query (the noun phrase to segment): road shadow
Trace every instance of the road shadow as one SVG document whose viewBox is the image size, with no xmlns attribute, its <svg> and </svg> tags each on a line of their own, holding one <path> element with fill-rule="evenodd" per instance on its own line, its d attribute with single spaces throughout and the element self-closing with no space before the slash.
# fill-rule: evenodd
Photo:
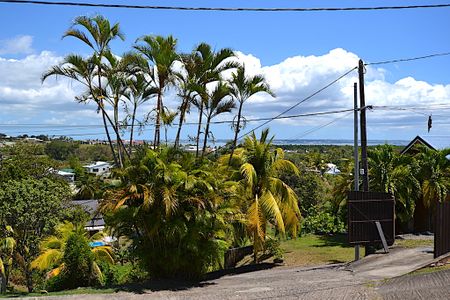
<svg viewBox="0 0 450 300">
<path fill-rule="evenodd" d="M 224 276 L 240 274 L 270 269 L 278 265 L 274 263 L 261 263 L 257 264 L 253 264 L 234 268 L 220 270 L 208 273 L 198 280 L 168 279 L 154 279 L 139 283 L 134 283 L 121 286 L 115 288 L 116 292 L 123 291 L 138 294 L 144 294 L 149 292 L 166 291 L 178 291 L 187 290 L 192 288 L 209 286 L 217 284 L 210 281 L 218 279 Z"/>
</svg>

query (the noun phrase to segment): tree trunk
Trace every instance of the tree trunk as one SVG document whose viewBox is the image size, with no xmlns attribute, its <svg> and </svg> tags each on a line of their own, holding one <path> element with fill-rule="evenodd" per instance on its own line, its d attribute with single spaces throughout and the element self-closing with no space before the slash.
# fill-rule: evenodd
<svg viewBox="0 0 450 300">
<path fill-rule="evenodd" d="M 108 126 L 106 122 L 106 112 L 102 109 L 101 108 L 103 123 L 107 137 L 107 138 L 110 148 L 112 152 L 113 157 L 115 165 L 119 165 L 118 162 L 116 154 L 113 146 L 109 132 Z M 99 104 L 99 108 L 101 106 L 102 104 Z"/>
<path fill-rule="evenodd" d="M 133 109 L 132 120 L 131 125 L 130 142 L 129 148 L 129 152 L 131 155 L 133 144 L 133 136 L 134 130 L 135 116 L 137 108 L 137 106 L 135 102 Z"/>
<path fill-rule="evenodd" d="M 201 101 L 199 111 L 199 116 L 198 127 L 196 141 L 196 157 L 198 157 L 199 153 L 199 141 L 201 130 L 202 119 L 203 111 L 203 99 L 201 99 Z"/>
<path fill-rule="evenodd" d="M 181 130 L 185 115 L 187 107 L 187 100 L 185 100 L 182 104 L 180 108 L 180 117 L 178 126 L 177 133 L 175 140 L 175 148 L 178 148 L 180 139 Z"/>
<path fill-rule="evenodd" d="M 1 274 L 0 275 L 0 293 L 6 293 L 6 289 L 7 285 L 6 277 Z M 6 273 L 6 270 L 5 271 Z"/>
<path fill-rule="evenodd" d="M 25 266 L 25 270 L 26 284 L 28 292 L 28 293 L 32 293 L 33 289 L 32 270 L 31 272 L 30 265 L 27 263 Z"/>
<path fill-rule="evenodd" d="M 119 119 L 118 110 L 118 99 L 115 99 L 114 102 L 114 122 L 116 129 L 117 127 L 116 134 L 117 148 L 118 158 L 119 164 L 121 168 L 123 167 L 123 163 L 122 152 L 119 142 L 119 141 L 121 138 L 119 132 L 119 122 L 118 117 Z"/>
<path fill-rule="evenodd" d="M 157 105 L 157 111 L 155 127 L 154 146 L 154 148 L 159 147 L 160 143 L 160 119 L 161 111 L 162 107 L 161 106 L 162 99 L 161 90 L 158 94 Z"/>
<path fill-rule="evenodd" d="M 231 163 L 232 157 L 234 153 L 235 148 L 237 144 L 238 135 L 240 131 L 240 122 L 242 110 L 243 104 L 244 103 L 240 101 L 237 119 L 237 122 L 235 130 L 235 134 L 231 149 L 231 151 L 228 164 L 229 166 Z"/>
<path fill-rule="evenodd" d="M 207 120 L 205 132 L 204 137 L 204 139 L 202 151 L 202 155 L 201 157 L 203 158 L 205 154 L 207 145 L 208 136 L 210 123 L 211 117 L 212 116 L 208 115 Z"/>
</svg>

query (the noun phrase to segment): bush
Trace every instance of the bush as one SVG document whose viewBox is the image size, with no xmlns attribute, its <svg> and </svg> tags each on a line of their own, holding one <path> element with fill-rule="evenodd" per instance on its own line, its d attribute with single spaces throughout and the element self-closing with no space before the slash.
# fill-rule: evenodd
<svg viewBox="0 0 450 300">
<path fill-rule="evenodd" d="M 282 247 L 281 249 L 281 244 L 279 240 L 278 239 L 269 237 L 265 242 L 265 250 L 267 254 L 273 257 L 275 258 L 273 259 L 282 259 L 284 253 Z"/>
<path fill-rule="evenodd" d="M 345 230 L 345 223 L 341 221 L 339 217 L 335 216 L 323 209 L 315 207 L 311 207 L 308 211 L 308 216 L 303 220 L 302 227 L 302 231 L 305 233 L 323 234 L 338 233 L 343 233 Z"/>
</svg>

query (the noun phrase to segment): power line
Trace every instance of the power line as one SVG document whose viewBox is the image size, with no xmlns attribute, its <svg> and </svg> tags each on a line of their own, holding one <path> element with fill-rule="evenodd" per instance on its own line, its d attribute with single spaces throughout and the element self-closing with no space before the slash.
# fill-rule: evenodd
<svg viewBox="0 0 450 300">
<path fill-rule="evenodd" d="M 262 124 L 256 127 L 242 135 L 237 138 L 240 139 L 245 136 L 266 125 L 274 120 L 278 119 L 278 118 L 310 99 L 334 84 L 349 74 L 353 71 L 357 69 L 357 67 L 354 67 L 340 76 L 336 79 L 331 82 L 318 90 L 300 101 L 294 105 L 285 110 L 276 116 L 271 118 Z"/>
<path fill-rule="evenodd" d="M 423 56 L 408 58 L 395 59 L 391 60 L 377 62 L 367 63 L 364 64 L 365 66 L 376 65 L 393 64 L 391 63 L 405 62 L 419 60 L 437 57 L 446 56 L 450 55 L 450 52 L 445 52 L 443 53 L 437 53 Z"/>
<path fill-rule="evenodd" d="M 415 5 L 393 6 L 361 7 L 332 7 L 298 8 L 262 8 L 240 7 L 193 7 L 171 6 L 160 6 L 140 5 L 118 4 L 95 3 L 87 2 L 52 1 L 17 0 L 0 0 L 1 3 L 22 4 L 44 5 L 61 6 L 95 7 L 112 8 L 135 9 L 164 10 L 195 11 L 220 11 L 241 12 L 245 11 L 254 12 L 306 12 L 335 11 L 366 11 L 389 10 L 414 9 L 437 8 L 445 8 L 450 7 L 450 4 L 435 4 Z"/>
<path fill-rule="evenodd" d="M 300 139 L 310 134 L 319 130 L 336 122 L 348 116 L 353 113 L 353 108 L 350 113 L 348 113 L 343 116 L 336 118 L 333 120 L 324 124 L 318 126 L 314 128 L 308 130 L 304 132 L 299 136 L 300 135 L 297 135 L 289 139 L 297 138 L 295 139 Z"/>
</svg>

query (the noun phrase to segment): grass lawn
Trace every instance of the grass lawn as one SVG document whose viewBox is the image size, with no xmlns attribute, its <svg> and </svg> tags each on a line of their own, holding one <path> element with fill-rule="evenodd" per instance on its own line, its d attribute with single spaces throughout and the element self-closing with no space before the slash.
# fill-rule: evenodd
<svg viewBox="0 0 450 300">
<path fill-rule="evenodd" d="M 59 291 L 60 292 L 39 293 L 35 292 L 33 293 L 19 292 L 3 294 L 0 294 L 0 298 L 15 298 L 28 297 L 51 296 L 73 295 L 84 294 L 102 294 L 115 293 L 117 289 L 111 288 L 107 288 L 103 289 L 99 288 L 78 288 L 78 289 Z"/>
<path fill-rule="evenodd" d="M 395 245 L 399 247 L 406 248 L 426 247 L 433 247 L 434 243 L 435 242 L 431 239 L 396 239 L 395 241 Z"/>
<path fill-rule="evenodd" d="M 284 261 L 287 266 L 308 266 L 330 264 L 348 262 L 354 260 L 354 248 L 348 244 L 345 235 L 325 235 L 321 236 L 317 235 L 307 235 L 294 239 L 281 242 L 281 246 L 284 251 Z M 364 255 L 364 247 L 360 247 L 360 254 L 362 258 Z"/>
</svg>

